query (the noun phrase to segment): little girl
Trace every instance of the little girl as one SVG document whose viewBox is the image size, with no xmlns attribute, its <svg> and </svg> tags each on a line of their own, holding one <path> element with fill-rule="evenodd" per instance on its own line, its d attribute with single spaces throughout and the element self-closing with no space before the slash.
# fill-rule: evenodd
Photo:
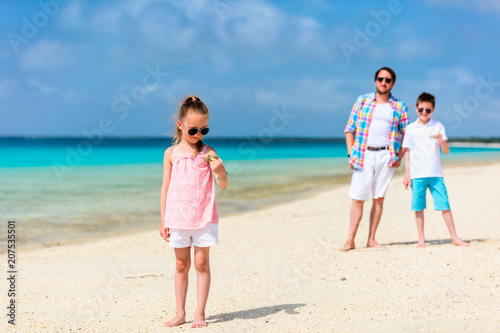
<svg viewBox="0 0 500 333">
<path fill-rule="evenodd" d="M 194 265 L 197 277 L 197 306 L 192 324 L 193 328 L 206 326 L 205 317 L 205 308 L 209 292 L 211 278 L 209 260 L 209 247 L 218 243 L 218 214 L 215 202 L 215 191 L 213 175 L 215 175 L 219 188 L 226 189 L 228 185 L 228 175 L 222 162 L 217 156 L 213 148 L 203 144 L 202 139 L 209 131 L 208 125 L 209 115 L 207 107 L 198 97 L 191 95 L 185 98 L 179 110 L 176 125 L 176 134 L 174 138 L 174 145 L 168 148 L 164 154 L 164 162 L 163 181 L 161 191 L 161 220 L 160 235 L 174 248 L 176 259 L 175 284 L 175 292 L 177 312 L 174 318 L 164 323 L 164 326 L 172 327 L 185 323 L 185 305 L 188 286 L 188 275 L 191 264 L 191 246 L 194 245 Z"/>
</svg>

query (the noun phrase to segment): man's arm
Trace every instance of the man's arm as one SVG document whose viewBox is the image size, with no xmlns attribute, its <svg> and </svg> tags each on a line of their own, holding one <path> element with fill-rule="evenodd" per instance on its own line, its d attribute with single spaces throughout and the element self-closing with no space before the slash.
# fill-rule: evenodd
<svg viewBox="0 0 500 333">
<path fill-rule="evenodd" d="M 350 132 L 346 132 L 345 135 L 346 139 L 346 143 L 348 155 L 350 155 L 352 151 L 352 147 L 354 143 L 354 134 Z"/>
<path fill-rule="evenodd" d="M 409 122 L 408 114 L 408 110 L 405 103 L 401 102 L 401 112 L 399 122 L 399 132 L 401 133 L 399 141 L 401 146 L 401 148 L 397 155 L 397 161 L 391 166 L 396 168 L 400 166 L 403 157 L 405 153 L 405 149 L 402 148 L 403 143 L 406 130 L 407 127 Z"/>
<path fill-rule="evenodd" d="M 350 158 L 350 156 L 352 151 L 352 147 L 354 143 L 354 134 L 350 132 L 345 132 L 347 151 Z M 352 170 L 356 170 L 355 169 L 351 163 L 349 157 L 349 165 Z"/>
</svg>

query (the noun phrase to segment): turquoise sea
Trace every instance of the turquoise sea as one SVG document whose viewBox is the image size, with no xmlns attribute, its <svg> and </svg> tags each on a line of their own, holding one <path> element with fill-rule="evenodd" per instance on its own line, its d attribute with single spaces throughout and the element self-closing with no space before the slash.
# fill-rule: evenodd
<svg viewBox="0 0 500 333">
<path fill-rule="evenodd" d="M 170 139 L 111 139 L 83 138 L 0 138 L 0 213 L 2 221 L 15 220 L 17 227 L 17 237 L 21 242 L 21 248 L 25 248 L 111 236 L 129 232 L 156 229 L 160 224 L 160 190 L 162 179 L 162 162 L 164 150 L 170 146 Z M 230 187 L 225 191 L 217 190 L 217 205 L 222 216 L 293 199 L 311 192 L 349 182 L 351 172 L 347 164 L 345 144 L 343 140 L 289 139 L 266 141 L 255 138 L 236 139 L 213 139 L 204 141 L 213 147 L 224 162 L 230 174 Z M 443 164 L 500 162 L 500 148 L 463 148 L 453 147 L 451 153 L 443 158 Z"/>
</svg>

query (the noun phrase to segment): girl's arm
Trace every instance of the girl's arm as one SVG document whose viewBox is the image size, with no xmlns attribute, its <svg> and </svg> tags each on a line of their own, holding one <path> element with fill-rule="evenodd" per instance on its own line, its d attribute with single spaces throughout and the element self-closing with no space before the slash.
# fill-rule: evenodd
<svg viewBox="0 0 500 333">
<path fill-rule="evenodd" d="M 160 235 L 167 241 L 169 241 L 169 229 L 164 226 L 165 211 L 166 201 L 171 174 L 172 164 L 172 153 L 173 147 L 171 147 L 166 150 L 164 154 L 163 169 L 163 179 L 161 189 L 161 218 Z"/>
<path fill-rule="evenodd" d="M 228 187 L 229 179 L 228 174 L 225 168 L 221 159 L 219 158 L 211 158 L 208 163 L 213 173 L 216 178 L 217 184 L 220 189 L 224 190 Z M 205 159 L 209 155 L 215 156 L 217 155 L 215 151 L 212 147 L 208 146 L 205 153 Z"/>
</svg>

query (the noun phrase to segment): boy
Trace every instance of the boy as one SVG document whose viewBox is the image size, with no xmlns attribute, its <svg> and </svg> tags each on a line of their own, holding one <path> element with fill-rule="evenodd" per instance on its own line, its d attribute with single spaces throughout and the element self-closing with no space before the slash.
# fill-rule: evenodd
<svg viewBox="0 0 500 333">
<path fill-rule="evenodd" d="M 456 233 L 454 223 L 449 204 L 446 188 L 443 179 L 443 175 L 440 160 L 440 147 L 444 154 L 448 154 L 450 150 L 448 145 L 444 126 L 438 121 L 431 119 L 435 106 L 435 96 L 424 92 L 417 98 L 416 109 L 418 119 L 407 127 L 402 146 L 405 151 L 405 176 L 403 182 L 406 189 L 411 181 L 412 195 L 411 209 L 415 211 L 416 221 L 419 236 L 418 247 L 425 247 L 424 228 L 424 210 L 426 206 L 426 192 L 428 187 L 433 197 L 434 209 L 442 211 L 444 220 L 451 236 L 452 245 L 466 246 L 470 244 L 459 239 Z"/>
</svg>

